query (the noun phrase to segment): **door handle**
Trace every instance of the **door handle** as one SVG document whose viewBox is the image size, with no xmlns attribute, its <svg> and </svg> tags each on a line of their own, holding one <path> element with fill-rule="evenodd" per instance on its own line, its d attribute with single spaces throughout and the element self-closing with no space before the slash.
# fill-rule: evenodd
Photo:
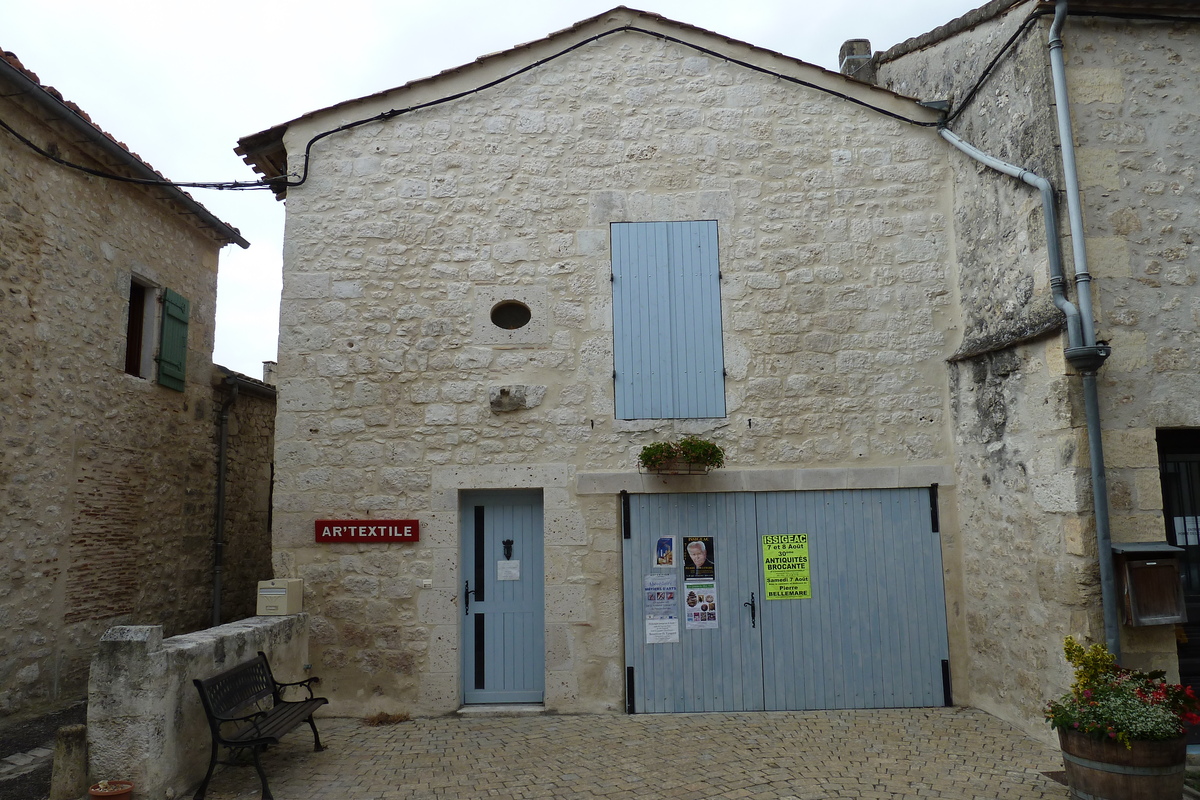
<svg viewBox="0 0 1200 800">
<path fill-rule="evenodd" d="M 475 593 L 475 591 L 469 589 L 469 581 L 464 581 L 464 616 L 468 615 L 469 609 L 470 599 Z"/>
<path fill-rule="evenodd" d="M 744 606 L 750 608 L 752 627 L 756 627 L 756 608 L 755 595 L 752 591 L 750 601 L 743 603 Z"/>
</svg>

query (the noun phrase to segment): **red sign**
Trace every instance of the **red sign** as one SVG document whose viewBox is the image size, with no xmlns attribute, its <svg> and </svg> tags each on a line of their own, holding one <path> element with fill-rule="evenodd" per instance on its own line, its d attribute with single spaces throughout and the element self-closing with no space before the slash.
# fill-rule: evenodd
<svg viewBox="0 0 1200 800">
<path fill-rule="evenodd" d="M 320 543 L 355 542 L 381 543 L 390 542 L 419 542 L 419 520 L 316 520 L 315 525 L 315 542 Z"/>
</svg>

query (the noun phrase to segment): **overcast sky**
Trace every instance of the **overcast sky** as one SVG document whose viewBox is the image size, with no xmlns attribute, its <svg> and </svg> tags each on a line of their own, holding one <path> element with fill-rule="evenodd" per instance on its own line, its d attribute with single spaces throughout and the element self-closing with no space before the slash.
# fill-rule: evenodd
<svg viewBox="0 0 1200 800">
<path fill-rule="evenodd" d="M 620 0 L 372 0 L 206 0 L 201 4 L 166 0 L 11 0 L 0 7 L 0 47 L 16 53 L 26 67 L 90 114 L 93 120 L 173 181 L 253 180 L 257 177 L 232 151 L 238 138 L 338 102 L 384 90 L 543 36 L 614 7 Z M 850 3 L 810 0 L 626 0 L 627 4 L 835 70 L 839 45 L 848 38 L 869 38 L 877 51 L 932 29 L 980 5 L 985 0 L 860 0 Z M 269 192 L 190 191 L 202 204 L 243 233 L 252 248 L 224 247 L 221 256 L 214 361 L 248 375 L 261 378 L 261 362 L 276 358 L 284 208 Z"/>
</svg>

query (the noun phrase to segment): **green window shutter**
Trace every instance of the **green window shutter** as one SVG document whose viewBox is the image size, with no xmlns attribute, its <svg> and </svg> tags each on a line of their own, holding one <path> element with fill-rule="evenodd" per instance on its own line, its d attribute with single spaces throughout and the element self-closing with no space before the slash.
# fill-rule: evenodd
<svg viewBox="0 0 1200 800">
<path fill-rule="evenodd" d="M 163 290 L 163 310 L 158 365 L 158 383 L 181 393 L 185 388 L 188 322 L 190 305 L 188 300 L 168 289 Z"/>
</svg>

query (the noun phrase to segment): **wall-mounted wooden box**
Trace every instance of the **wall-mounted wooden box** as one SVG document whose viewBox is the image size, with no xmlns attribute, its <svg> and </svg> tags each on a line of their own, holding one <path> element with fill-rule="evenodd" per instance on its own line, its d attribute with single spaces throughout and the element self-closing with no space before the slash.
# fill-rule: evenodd
<svg viewBox="0 0 1200 800">
<path fill-rule="evenodd" d="M 1123 601 L 1125 625 L 1144 626 L 1181 623 L 1186 621 L 1186 609 L 1183 595 L 1180 558 L 1183 553 L 1182 549 L 1163 542 L 1113 543 L 1114 569 Z"/>
</svg>

